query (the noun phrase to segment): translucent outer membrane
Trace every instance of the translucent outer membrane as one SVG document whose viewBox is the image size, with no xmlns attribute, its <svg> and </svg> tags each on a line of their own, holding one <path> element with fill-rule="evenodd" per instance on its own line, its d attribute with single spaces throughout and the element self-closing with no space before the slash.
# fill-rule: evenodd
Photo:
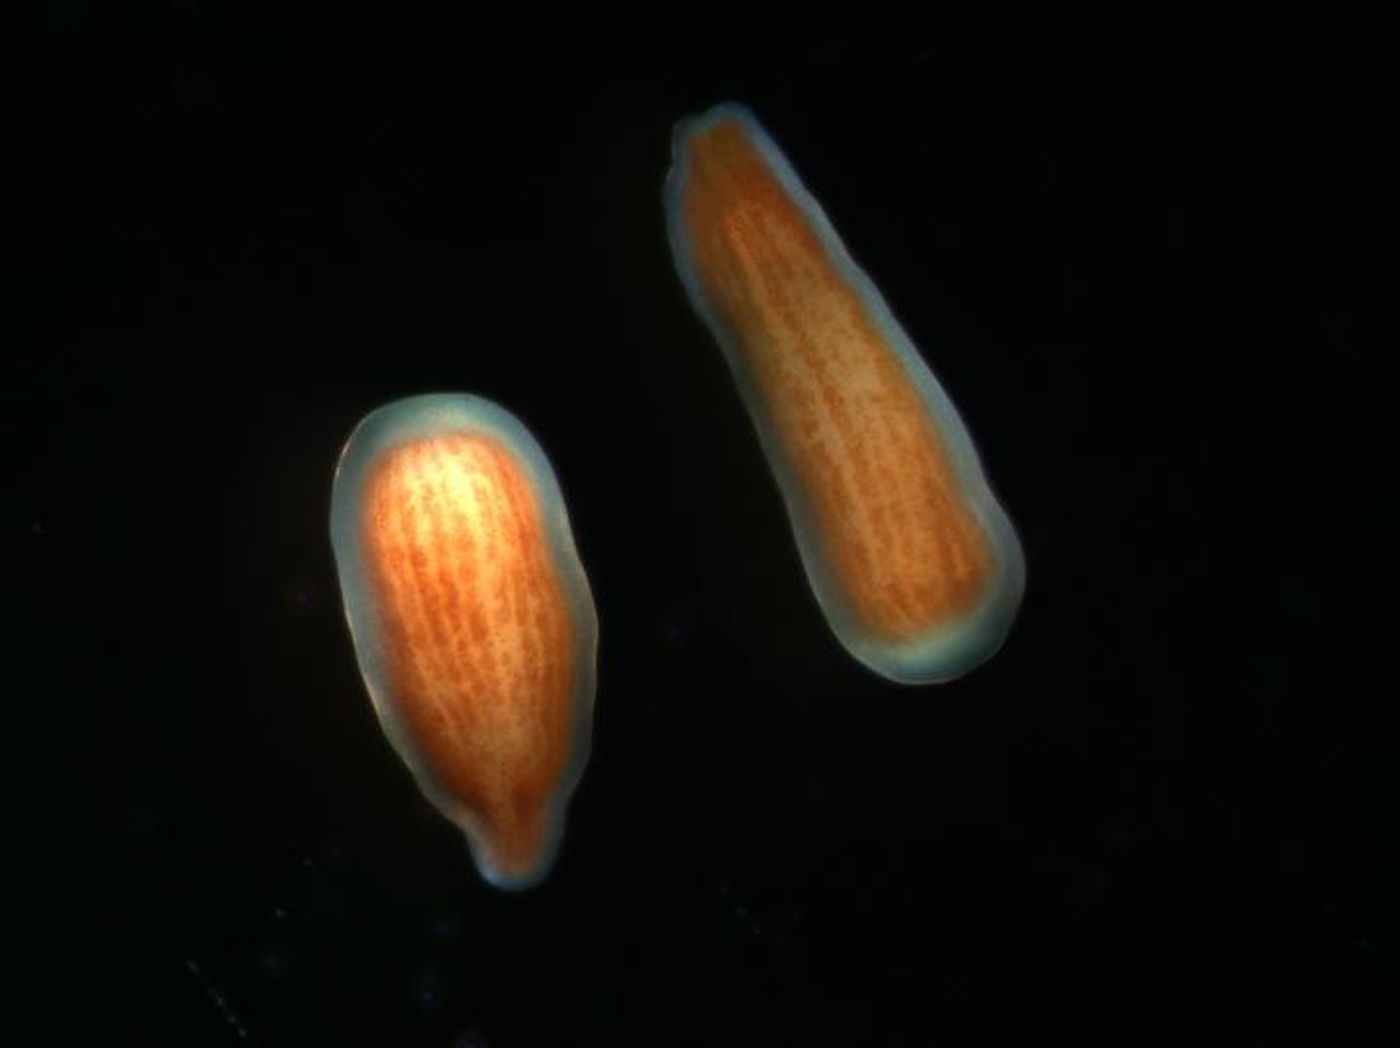
<svg viewBox="0 0 1400 1048">
<path fill-rule="evenodd" d="M 811 586 L 835 634 L 854 656 L 876 672 L 901 683 L 950 680 L 989 658 L 1003 642 L 1018 609 L 1024 586 L 1024 560 L 1018 537 L 986 481 L 974 445 L 951 402 L 866 274 L 852 260 L 825 214 L 751 112 L 726 104 L 676 126 L 665 198 L 674 262 L 691 301 L 721 346 L 778 481 Z"/>
<path fill-rule="evenodd" d="M 587 762 L 594 700 L 597 622 L 589 584 L 575 547 L 563 498 L 551 466 L 537 442 L 515 417 L 487 400 L 467 395 L 425 395 L 396 402 L 370 413 L 355 430 L 341 455 L 332 493 L 331 530 L 345 610 L 362 674 L 385 733 L 432 803 L 465 832 L 481 874 L 500 887 L 528 887 L 546 874 L 559 844 L 568 802 Z"/>
</svg>

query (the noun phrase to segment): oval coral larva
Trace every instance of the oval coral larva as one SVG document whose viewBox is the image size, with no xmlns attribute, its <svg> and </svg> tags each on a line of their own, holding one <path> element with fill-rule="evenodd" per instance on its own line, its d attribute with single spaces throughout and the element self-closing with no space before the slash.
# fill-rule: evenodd
<svg viewBox="0 0 1400 1048">
<path fill-rule="evenodd" d="M 676 266 L 692 304 L 721 345 L 782 493 L 808 579 L 835 635 L 858 660 L 890 679 L 915 684 L 957 677 L 991 656 L 1002 643 L 1015 616 L 1024 589 L 1024 558 L 1016 533 L 988 484 L 970 437 L 954 406 L 866 274 L 856 265 L 822 209 L 752 114 L 737 105 L 724 105 L 677 125 L 665 198 L 669 235 Z"/>
<path fill-rule="evenodd" d="M 492 884 L 524 888 L 548 872 L 561 837 L 568 802 L 587 762 L 594 699 L 597 621 L 589 583 L 576 549 L 560 487 L 544 452 L 517 418 L 486 399 L 469 395 L 435 394 L 400 400 L 370 413 L 355 429 L 339 460 L 332 493 L 331 533 L 346 615 L 361 672 L 383 729 L 428 799 L 466 834 L 479 870 Z"/>
</svg>

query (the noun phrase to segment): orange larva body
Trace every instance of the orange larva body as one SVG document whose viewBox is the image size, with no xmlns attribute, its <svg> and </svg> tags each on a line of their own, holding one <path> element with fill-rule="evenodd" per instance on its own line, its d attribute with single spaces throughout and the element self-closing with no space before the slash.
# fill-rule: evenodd
<svg viewBox="0 0 1400 1048">
<path fill-rule="evenodd" d="M 807 572 L 837 636 L 867 665 L 893 679 L 912 682 L 948 679 L 984 660 L 1000 645 L 1019 603 L 1025 570 L 1018 539 L 986 482 L 972 443 L 950 402 L 868 278 L 851 260 L 830 222 L 751 114 L 726 105 L 678 126 L 667 203 L 673 252 L 690 297 L 724 349 L 783 492 Z"/>
<path fill-rule="evenodd" d="M 385 729 L 429 798 L 467 833 L 481 871 L 496 884 L 517 885 L 534 882 L 547 870 L 562 827 L 564 809 L 586 758 L 592 703 L 596 618 L 552 470 L 526 431 L 509 415 L 479 398 L 443 396 L 399 402 L 370 416 L 348 443 L 336 480 L 333 531 L 347 612 L 364 676 Z"/>
</svg>

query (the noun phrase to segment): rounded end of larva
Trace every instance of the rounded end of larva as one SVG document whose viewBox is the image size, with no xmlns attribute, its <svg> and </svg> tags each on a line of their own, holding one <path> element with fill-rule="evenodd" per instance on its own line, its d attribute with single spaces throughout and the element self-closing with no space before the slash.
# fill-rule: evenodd
<svg viewBox="0 0 1400 1048">
<path fill-rule="evenodd" d="M 885 650 L 873 657 L 859 657 L 867 667 L 891 682 L 908 686 L 934 685 L 950 683 L 970 673 L 991 660 L 1002 648 L 1010 631 L 1010 620 L 996 627 L 969 631 L 955 626 L 906 645 L 895 651 Z"/>
<path fill-rule="evenodd" d="M 1025 590 L 1025 562 L 1020 548 L 1017 544 L 1004 550 L 1003 565 L 994 588 L 966 615 L 912 638 L 896 642 L 868 634 L 842 636 L 842 640 L 853 656 L 870 670 L 892 682 L 910 686 L 944 684 L 958 679 L 991 660 L 1005 645 L 1017 617 Z"/>
</svg>

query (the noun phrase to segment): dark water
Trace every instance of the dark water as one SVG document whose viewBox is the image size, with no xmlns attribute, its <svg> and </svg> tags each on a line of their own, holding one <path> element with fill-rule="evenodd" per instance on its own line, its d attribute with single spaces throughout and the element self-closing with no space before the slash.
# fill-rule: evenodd
<svg viewBox="0 0 1400 1048">
<path fill-rule="evenodd" d="M 1396 716 L 1374 659 L 1390 640 L 1381 451 L 1392 401 L 1361 318 L 1376 278 L 1378 128 L 1366 111 L 1371 67 L 1314 41 L 1287 63 L 1213 54 L 1019 55 L 907 30 L 797 34 L 777 46 L 711 32 L 677 51 L 674 31 L 584 29 L 528 46 L 475 24 L 410 26 L 351 48 L 335 30 L 177 4 L 131 23 L 78 3 L 51 10 L 11 138 L 22 238 L 3 388 L 17 469 L 5 495 L 16 662 L 0 744 L 10 803 L 4 1008 L 28 1043 L 170 1044 L 677 1045 L 1010 1043 L 1028 1036 L 1112 1043 L 1384 1044 L 1373 1010 L 1396 987 Z M 777 495 L 721 358 L 674 279 L 660 208 L 672 121 L 729 97 L 749 103 L 783 147 L 961 408 L 1026 549 L 1030 581 L 1019 621 L 997 659 L 950 686 L 903 689 L 877 679 L 843 654 L 811 600 Z M 459 834 L 424 802 L 381 735 L 358 678 L 339 606 L 327 529 L 331 468 L 354 422 L 388 399 L 429 391 L 476 391 L 523 417 L 553 458 L 599 606 L 601 643 L 594 751 L 553 876 L 535 892 L 503 896 L 477 878 Z"/>
</svg>

